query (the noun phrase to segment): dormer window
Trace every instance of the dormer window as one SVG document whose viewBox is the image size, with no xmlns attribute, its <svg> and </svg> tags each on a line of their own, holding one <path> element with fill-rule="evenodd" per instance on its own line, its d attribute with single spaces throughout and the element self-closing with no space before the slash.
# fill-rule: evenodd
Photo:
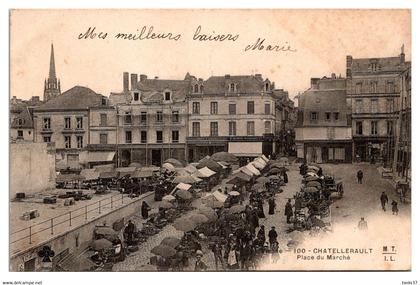
<svg viewBox="0 0 420 285">
<path fill-rule="evenodd" d="M 229 86 L 229 91 L 231 92 L 235 92 L 236 91 L 236 87 L 234 83 L 231 83 Z"/>
<path fill-rule="evenodd" d="M 134 101 L 139 101 L 139 92 L 134 92 L 133 97 Z"/>
<path fill-rule="evenodd" d="M 164 92 L 164 100 L 167 101 L 171 101 L 171 91 L 168 91 L 168 90 Z"/>
<path fill-rule="evenodd" d="M 198 93 L 199 92 L 199 88 L 198 84 L 195 84 L 194 87 L 194 93 Z"/>
<path fill-rule="evenodd" d="M 103 106 L 107 105 L 107 98 L 106 97 L 102 97 L 101 100 L 101 105 Z"/>
<path fill-rule="evenodd" d="M 269 91 L 269 83 L 267 83 L 269 82 L 265 83 L 264 89 L 266 90 L 264 91 Z"/>
<path fill-rule="evenodd" d="M 200 93 L 204 93 L 204 86 L 202 85 L 200 85 Z"/>
</svg>

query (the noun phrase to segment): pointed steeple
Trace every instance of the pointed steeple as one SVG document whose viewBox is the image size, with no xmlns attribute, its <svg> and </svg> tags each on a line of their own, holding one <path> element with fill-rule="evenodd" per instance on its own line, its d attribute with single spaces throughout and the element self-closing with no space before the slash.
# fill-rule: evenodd
<svg viewBox="0 0 420 285">
<path fill-rule="evenodd" d="M 54 48 L 52 43 L 51 46 L 50 62 L 49 75 L 49 79 L 55 79 L 56 77 L 55 65 L 54 54 Z"/>
<path fill-rule="evenodd" d="M 45 80 L 44 85 L 44 101 L 48 101 L 48 100 L 57 96 L 61 94 L 61 90 L 60 81 L 57 79 L 56 74 L 55 66 L 54 49 L 53 44 L 51 44 L 50 62 L 49 73 L 49 77 Z"/>
</svg>

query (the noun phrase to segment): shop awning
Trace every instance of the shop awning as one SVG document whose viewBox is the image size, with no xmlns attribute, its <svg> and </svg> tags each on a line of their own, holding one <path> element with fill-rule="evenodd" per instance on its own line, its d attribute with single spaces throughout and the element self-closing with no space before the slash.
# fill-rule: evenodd
<svg viewBox="0 0 420 285">
<path fill-rule="evenodd" d="M 176 187 L 176 189 L 184 190 L 185 191 L 189 190 L 192 186 L 192 185 L 184 183 L 179 183 Z"/>
<path fill-rule="evenodd" d="M 97 152 L 89 152 L 87 158 L 87 162 L 112 162 L 114 158 L 115 154 L 115 151 L 111 152 L 104 152 L 101 151 Z"/>
<path fill-rule="evenodd" d="M 107 164 L 105 165 L 98 165 L 94 167 L 95 171 L 100 172 L 109 172 L 114 170 L 114 165 L 112 164 Z"/>
<path fill-rule="evenodd" d="M 116 171 L 118 171 L 120 174 L 120 176 L 131 175 L 129 176 L 133 175 L 136 170 L 136 167 L 119 167 L 121 168 L 117 168 Z"/>
<path fill-rule="evenodd" d="M 119 172 L 115 171 L 110 171 L 108 172 L 101 172 L 99 177 L 102 179 L 107 179 L 118 178 L 119 174 Z"/>
<path fill-rule="evenodd" d="M 197 176 L 201 178 L 205 178 L 213 176 L 213 175 L 217 173 L 213 171 L 207 167 L 206 167 L 199 169 L 197 173 Z"/>
</svg>

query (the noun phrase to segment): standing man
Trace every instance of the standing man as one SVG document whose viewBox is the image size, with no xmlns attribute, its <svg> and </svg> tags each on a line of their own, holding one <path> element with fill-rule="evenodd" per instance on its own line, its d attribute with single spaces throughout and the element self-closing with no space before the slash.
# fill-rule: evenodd
<svg viewBox="0 0 420 285">
<path fill-rule="evenodd" d="M 398 208 L 398 204 L 394 199 L 391 204 L 392 206 L 392 214 L 394 215 L 398 215 L 399 210 Z"/>
<path fill-rule="evenodd" d="M 358 224 L 358 228 L 360 231 L 364 231 L 368 229 L 367 223 L 364 219 L 364 217 L 361 217 L 361 219 Z"/>
<path fill-rule="evenodd" d="M 268 214 L 270 215 L 274 215 L 275 211 L 276 204 L 275 201 L 274 196 L 271 196 L 268 201 L 269 206 L 269 210 Z"/>
<path fill-rule="evenodd" d="M 276 231 L 274 226 L 272 226 L 272 227 L 268 234 L 269 238 L 270 247 L 272 247 L 276 242 L 277 244 L 277 239 L 278 235 Z"/>
<path fill-rule="evenodd" d="M 362 184 L 363 175 L 363 171 L 361 170 L 360 169 L 357 173 L 357 176 L 358 184 Z"/>
<path fill-rule="evenodd" d="M 216 271 L 219 270 L 219 261 L 221 265 L 223 270 L 224 270 L 224 264 L 222 250 L 222 246 L 219 244 L 221 243 L 216 242 L 214 245 L 212 250 L 214 255 L 215 261 Z"/>
<path fill-rule="evenodd" d="M 291 203 L 291 199 L 288 199 L 288 201 L 285 206 L 285 210 L 284 214 L 287 218 L 287 223 L 289 224 L 291 223 L 290 219 L 293 215 L 293 209 Z"/>
<path fill-rule="evenodd" d="M 380 197 L 381 204 L 383 211 L 386 211 L 385 205 L 388 203 L 388 196 L 384 193 L 386 192 L 382 192 L 381 196 Z"/>
</svg>

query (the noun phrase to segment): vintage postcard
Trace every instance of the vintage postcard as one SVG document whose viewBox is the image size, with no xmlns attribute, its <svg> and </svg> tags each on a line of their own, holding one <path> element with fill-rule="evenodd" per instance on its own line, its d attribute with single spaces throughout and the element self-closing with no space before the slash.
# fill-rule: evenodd
<svg viewBox="0 0 420 285">
<path fill-rule="evenodd" d="M 18 10 L 10 10 L 10 105 L 9 271 L 338 271 L 411 271 L 411 9 L 298 10 L 265 9 L 115 10 Z"/>
</svg>

